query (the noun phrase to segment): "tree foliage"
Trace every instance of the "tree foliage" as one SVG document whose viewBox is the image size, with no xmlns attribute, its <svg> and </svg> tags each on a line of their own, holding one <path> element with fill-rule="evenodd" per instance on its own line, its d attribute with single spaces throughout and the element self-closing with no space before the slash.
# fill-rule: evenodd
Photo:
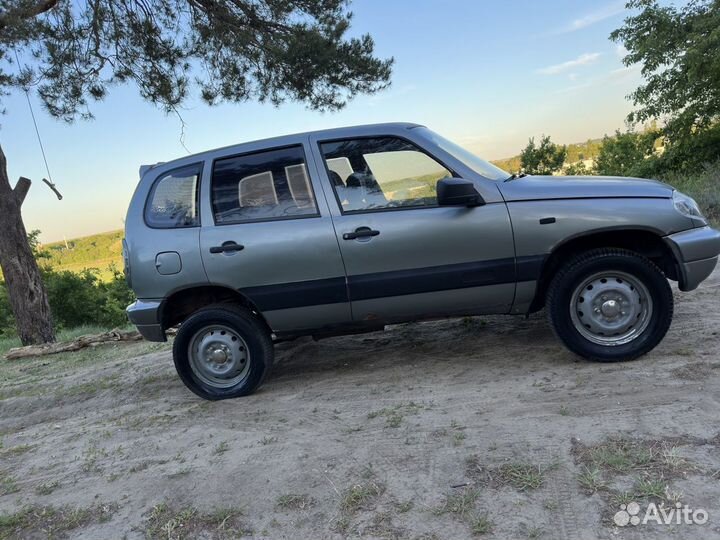
<svg viewBox="0 0 720 540">
<path fill-rule="evenodd" d="M 669 5 L 653 0 L 631 0 L 626 4 L 629 9 L 640 10 L 637 14 L 627 18 L 622 27 L 612 32 L 611 39 L 621 43 L 628 51 L 623 61 L 628 66 L 639 63 L 646 82 L 629 96 L 638 108 L 629 115 L 630 122 L 645 122 L 656 118 L 667 121 L 665 133 L 671 143 L 693 136 L 714 125 L 720 118 L 720 3 L 716 0 L 693 0 L 679 6 Z M 714 155 L 704 156 L 711 159 L 719 154 L 716 147 Z"/>
<path fill-rule="evenodd" d="M 586 176 L 595 174 L 594 169 L 589 169 L 583 161 L 578 161 L 565 166 L 563 173 L 564 175 L 573 176 Z"/>
<path fill-rule="evenodd" d="M 352 15 L 347 9 L 347 0 L 90 0 L 75 2 L 60 0 L 0 0 L 0 90 L 34 87 L 50 115 L 67 121 L 90 116 L 90 102 L 101 100 L 112 86 L 133 81 L 142 97 L 169 112 L 174 111 L 189 97 L 193 86 L 208 104 L 221 101 L 240 102 L 253 99 L 278 105 L 286 100 L 298 100 L 317 110 L 337 110 L 358 93 L 371 93 L 388 86 L 393 59 L 376 59 L 371 36 L 347 37 Z M 15 62 L 15 51 L 20 51 L 21 67 Z"/>
<path fill-rule="evenodd" d="M 643 171 L 652 167 L 653 164 L 646 161 L 655 157 L 655 142 L 659 135 L 657 131 L 648 131 L 639 133 L 631 131 L 623 133 L 617 130 L 614 136 L 605 136 L 598 155 L 595 161 L 595 172 L 600 175 L 623 176 L 644 176 Z"/>
<path fill-rule="evenodd" d="M 564 164 L 567 153 L 567 148 L 556 144 L 551 141 L 550 136 L 542 135 L 539 145 L 536 145 L 534 138 L 530 138 L 528 144 L 522 151 L 520 157 L 523 171 L 529 174 L 550 175 L 560 170 Z"/>
<path fill-rule="evenodd" d="M 95 325 L 109 328 L 122 327 L 128 324 L 125 308 L 134 300 L 134 295 L 127 285 L 121 272 L 115 270 L 110 280 L 102 281 L 98 278 L 98 271 L 89 269 L 79 272 L 61 271 L 45 266 L 42 270 L 42 275 L 48 294 L 53 320 L 57 329 L 67 329 L 85 325 Z M 0 337 L 13 337 L 16 333 L 15 325 L 5 283 L 0 280 Z"/>
</svg>

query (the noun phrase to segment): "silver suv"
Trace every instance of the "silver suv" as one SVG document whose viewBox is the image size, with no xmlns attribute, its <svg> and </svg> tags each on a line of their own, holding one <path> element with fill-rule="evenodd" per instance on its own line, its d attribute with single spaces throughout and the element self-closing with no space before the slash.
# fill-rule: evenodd
<svg viewBox="0 0 720 540">
<path fill-rule="evenodd" d="M 693 200 L 660 182 L 639 179 L 512 176 L 420 125 L 400 123 L 352 127 L 286 136 L 219 149 L 140 169 L 140 181 L 127 213 L 124 249 L 126 273 L 138 300 L 128 308 L 129 317 L 147 340 L 165 341 L 167 328 L 180 325 L 173 347 L 176 370 L 189 389 L 208 400 L 248 395 L 260 385 L 273 364 L 273 343 L 305 335 L 316 337 L 380 330 L 387 324 L 434 318 L 484 314 L 525 314 L 546 308 L 553 330 L 570 350 L 586 358 L 604 361 L 631 360 L 653 349 L 665 335 L 673 314 L 673 295 L 666 278 L 679 282 L 680 291 L 694 290 L 714 269 L 720 252 L 720 234 L 708 226 Z"/>
</svg>

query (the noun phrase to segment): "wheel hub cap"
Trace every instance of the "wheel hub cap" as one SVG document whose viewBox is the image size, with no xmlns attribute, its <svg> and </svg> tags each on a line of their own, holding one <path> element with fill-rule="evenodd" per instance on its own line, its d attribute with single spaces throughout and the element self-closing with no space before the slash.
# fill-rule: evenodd
<svg viewBox="0 0 720 540">
<path fill-rule="evenodd" d="M 249 371 L 250 362 L 246 342 L 236 331 L 229 327 L 222 325 L 212 325 L 198 330 L 190 341 L 189 350 L 190 367 L 196 376 L 203 382 L 216 388 L 226 388 L 234 386 L 244 379 Z"/>
<path fill-rule="evenodd" d="M 228 359 L 228 353 L 221 347 L 212 350 L 209 354 L 207 360 L 217 364 L 221 364 L 225 363 Z"/>
<path fill-rule="evenodd" d="M 620 313 L 620 303 L 614 300 L 608 300 L 602 304 L 601 309 L 602 314 L 607 318 L 611 319 L 617 317 Z"/>
<path fill-rule="evenodd" d="M 570 309 L 572 322 L 576 330 L 584 337 L 594 343 L 609 346 L 621 345 L 630 342 L 642 333 L 649 323 L 652 312 L 652 299 L 647 289 L 639 279 L 623 272 L 611 272 L 607 271 L 592 275 L 584 280 L 573 292 Z"/>
</svg>

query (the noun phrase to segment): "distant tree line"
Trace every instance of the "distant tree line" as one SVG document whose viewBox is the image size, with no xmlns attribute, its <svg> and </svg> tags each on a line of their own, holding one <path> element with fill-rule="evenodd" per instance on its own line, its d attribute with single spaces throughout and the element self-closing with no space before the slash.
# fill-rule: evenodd
<svg viewBox="0 0 720 540">
<path fill-rule="evenodd" d="M 571 146 L 582 148 L 583 144 L 563 145 L 554 143 L 549 136 L 543 135 L 538 144 L 533 137 L 517 157 L 495 163 L 511 172 L 539 175 L 608 176 L 634 177 L 656 179 L 664 181 L 694 197 L 707 217 L 715 224 L 720 224 L 720 121 L 711 126 L 698 131 L 692 136 L 674 140 L 667 137 L 666 131 L 654 125 L 639 131 L 629 130 L 605 136 L 586 153 L 576 152 L 573 159 L 569 158 Z"/>
<path fill-rule="evenodd" d="M 720 161 L 720 121 L 712 126 L 696 133 L 691 137 L 673 141 L 666 136 L 665 130 L 654 125 L 639 131 L 629 129 L 622 133 L 619 129 L 612 135 L 606 135 L 586 148 L 590 151 L 582 152 L 583 144 L 561 145 L 553 142 L 550 136 L 543 135 L 538 144 L 533 137 L 517 157 L 493 162 L 511 172 L 541 175 L 559 174 L 572 175 L 595 175 L 626 176 L 648 178 L 662 178 L 670 174 L 697 172 Z"/>
</svg>

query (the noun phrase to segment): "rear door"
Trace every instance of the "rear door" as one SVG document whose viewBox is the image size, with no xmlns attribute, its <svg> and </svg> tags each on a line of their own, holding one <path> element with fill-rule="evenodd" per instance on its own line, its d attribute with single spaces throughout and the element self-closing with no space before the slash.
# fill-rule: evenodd
<svg viewBox="0 0 720 540">
<path fill-rule="evenodd" d="M 201 251 L 208 278 L 212 284 L 226 286 L 244 293 L 265 316 L 274 332 L 289 332 L 338 324 L 351 320 L 344 269 L 327 204 L 324 197 L 316 197 L 322 191 L 317 179 L 310 176 L 307 165 L 306 146 L 301 142 L 285 146 L 261 149 L 236 155 L 219 156 L 213 160 L 203 200 L 206 204 L 200 236 Z"/>
<path fill-rule="evenodd" d="M 440 178 L 456 176 L 454 172 L 415 142 L 397 135 L 324 140 L 316 136 L 311 138 L 321 172 L 327 176 L 326 185 L 338 240 L 346 267 L 353 317 L 355 321 L 377 320 L 388 321 L 468 313 L 504 313 L 509 311 L 515 291 L 515 264 L 512 232 L 506 204 L 497 202 L 474 208 L 437 206 L 436 183 Z"/>
</svg>

